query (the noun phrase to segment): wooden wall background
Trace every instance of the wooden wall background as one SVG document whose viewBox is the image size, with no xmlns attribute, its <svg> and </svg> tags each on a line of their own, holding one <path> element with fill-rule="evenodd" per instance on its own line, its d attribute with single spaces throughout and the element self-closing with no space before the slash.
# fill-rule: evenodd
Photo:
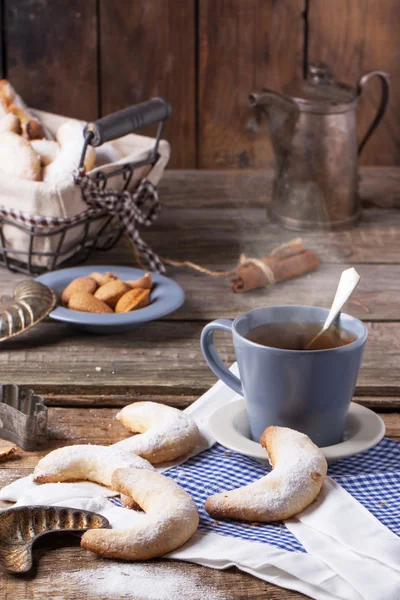
<svg viewBox="0 0 400 600">
<path fill-rule="evenodd" d="M 361 71 L 379 68 L 391 73 L 393 91 L 388 114 L 367 146 L 362 158 L 363 164 L 400 165 L 400 40 L 398 35 L 400 0 L 45 0 L 1 0 L 1 63 L 3 76 L 8 78 L 31 106 L 87 120 L 91 120 L 156 95 L 164 96 L 173 105 L 173 115 L 168 123 L 166 137 L 171 142 L 173 151 L 170 165 L 175 168 L 231 168 L 264 167 L 274 163 L 265 127 L 257 128 L 247 105 L 247 96 L 252 89 L 263 86 L 278 90 L 293 77 L 302 77 L 309 61 L 324 60 L 330 63 L 339 79 L 354 85 Z M 360 134 L 366 130 L 378 102 L 379 86 L 371 83 L 359 107 Z"/>
</svg>

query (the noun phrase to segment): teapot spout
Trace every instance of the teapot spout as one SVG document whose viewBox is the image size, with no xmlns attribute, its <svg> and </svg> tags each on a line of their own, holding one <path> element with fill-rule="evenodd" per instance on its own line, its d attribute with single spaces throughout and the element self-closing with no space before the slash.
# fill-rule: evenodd
<svg viewBox="0 0 400 600">
<path fill-rule="evenodd" d="M 256 109 L 258 118 L 262 113 L 266 116 L 268 123 L 271 140 L 274 153 L 279 171 L 282 165 L 285 161 L 292 148 L 292 142 L 296 126 L 299 116 L 299 107 L 294 101 L 280 94 L 264 88 L 263 90 L 251 93 L 249 97 L 249 106 Z"/>
<path fill-rule="evenodd" d="M 271 104 L 278 103 L 293 103 L 293 101 L 278 93 L 268 89 L 263 89 L 258 91 L 252 92 L 249 96 L 249 103 L 250 107 L 262 107 L 266 110 Z"/>
</svg>

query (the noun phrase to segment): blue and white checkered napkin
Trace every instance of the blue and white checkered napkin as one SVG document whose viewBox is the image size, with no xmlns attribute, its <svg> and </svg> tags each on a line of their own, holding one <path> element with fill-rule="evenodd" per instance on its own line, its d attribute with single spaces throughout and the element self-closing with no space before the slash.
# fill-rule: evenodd
<svg viewBox="0 0 400 600">
<path fill-rule="evenodd" d="M 253 525 L 231 521 L 216 521 L 208 515 L 204 508 L 204 503 L 208 496 L 226 490 L 246 485 L 265 475 L 267 471 L 266 467 L 249 458 L 215 444 L 213 447 L 190 459 L 185 463 L 171 469 L 165 473 L 190 493 L 196 502 L 200 516 L 200 530 L 213 532 L 247 540 L 267 543 L 287 551 L 305 551 L 302 545 L 284 524 L 259 524 Z M 400 537 L 400 443 L 385 438 L 375 447 L 356 457 L 341 460 L 330 466 L 328 474 L 369 511 L 384 525 Z"/>
</svg>

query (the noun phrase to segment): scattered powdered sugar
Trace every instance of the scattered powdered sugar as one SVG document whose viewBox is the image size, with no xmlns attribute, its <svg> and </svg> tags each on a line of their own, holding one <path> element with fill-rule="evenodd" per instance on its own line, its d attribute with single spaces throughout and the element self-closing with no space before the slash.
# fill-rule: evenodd
<svg viewBox="0 0 400 600">
<path fill-rule="evenodd" d="M 195 600 L 229 600 L 227 596 L 205 581 L 198 568 L 180 565 L 153 563 L 146 564 L 111 562 L 107 564 L 101 563 L 97 568 L 85 569 L 65 573 L 62 577 L 68 580 L 68 585 L 72 591 L 79 591 L 82 598 L 114 598 L 120 600 L 128 599 L 143 600 L 174 600 L 180 598 L 189 598 Z"/>
</svg>

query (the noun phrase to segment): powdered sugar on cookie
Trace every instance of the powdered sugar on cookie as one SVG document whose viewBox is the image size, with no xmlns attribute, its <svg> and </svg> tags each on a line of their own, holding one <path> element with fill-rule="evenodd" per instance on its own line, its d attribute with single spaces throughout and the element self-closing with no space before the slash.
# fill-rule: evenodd
<svg viewBox="0 0 400 600">
<path fill-rule="evenodd" d="M 155 464 L 178 458 L 191 452 L 200 441 L 200 433 L 195 422 L 189 415 L 174 408 L 153 402 L 137 402 L 123 408 L 116 416 L 127 429 L 138 434 L 114 444 L 113 447 L 133 452 Z"/>
<path fill-rule="evenodd" d="M 49 483 L 67 481 L 88 480 L 111 488 L 111 477 L 116 468 L 124 468 L 153 469 L 150 463 L 144 459 L 126 450 L 112 446 L 89 445 L 77 445 L 60 448 L 51 452 L 40 460 L 34 471 L 33 478 L 36 483 Z"/>
<path fill-rule="evenodd" d="M 273 471 L 264 477 L 246 486 L 214 495 L 208 498 L 205 505 L 207 512 L 215 518 L 229 518 L 252 521 L 268 522 L 286 519 L 300 512 L 310 504 L 317 496 L 322 486 L 327 470 L 327 464 L 323 452 L 305 435 L 289 428 L 275 427 L 269 427 L 264 432 L 260 440 L 261 444 L 267 449 Z"/>
<path fill-rule="evenodd" d="M 192 536 L 198 527 L 199 519 L 196 506 L 190 495 L 174 481 L 153 470 L 124 468 L 115 470 L 112 477 L 112 488 L 133 499 L 143 510 L 131 525 L 129 529 L 115 531 L 106 529 L 90 530 L 83 535 L 81 542 L 81 546 L 104 557 L 128 560 L 144 560 L 160 556 L 172 551 L 181 546 Z"/>
</svg>

